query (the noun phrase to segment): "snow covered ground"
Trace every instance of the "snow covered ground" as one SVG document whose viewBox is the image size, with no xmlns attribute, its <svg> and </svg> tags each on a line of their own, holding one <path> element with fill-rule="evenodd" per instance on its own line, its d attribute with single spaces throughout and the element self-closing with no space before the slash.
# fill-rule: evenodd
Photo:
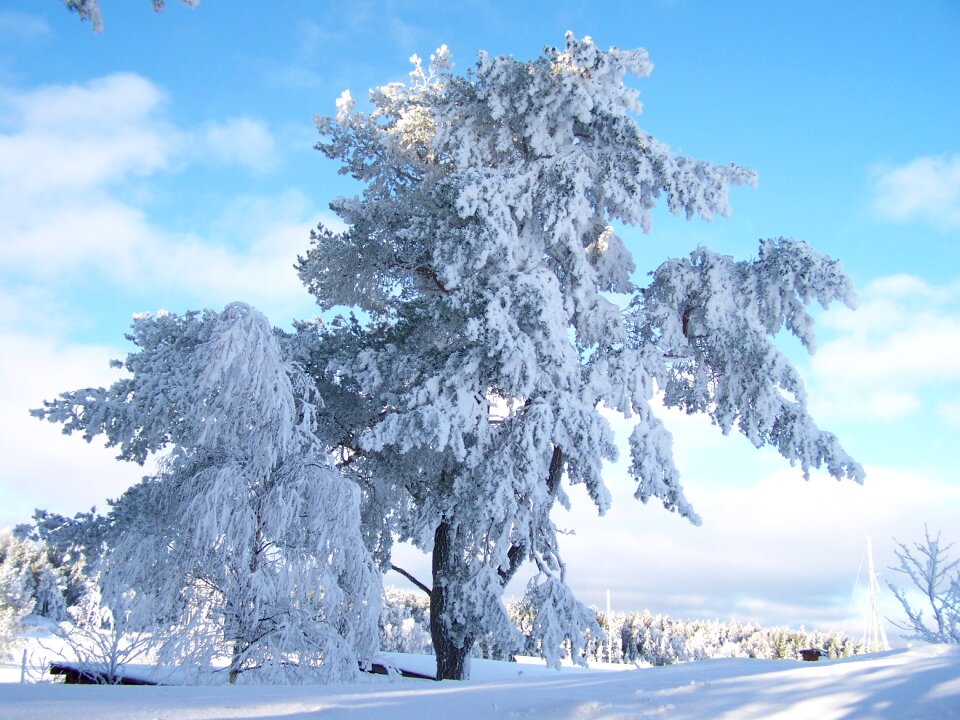
<svg viewBox="0 0 960 720">
<path fill-rule="evenodd" d="M 920 646 L 910 649 L 837 661 L 811 663 L 735 659 L 616 671 L 609 668 L 549 670 L 538 665 L 474 661 L 472 680 L 460 683 L 374 677 L 368 682 L 348 686 L 124 687 L 74 686 L 46 683 L 19 685 L 19 667 L 7 665 L 0 675 L 0 718 L 7 720 L 223 720 L 230 718 L 302 720 L 309 718 L 381 718 L 399 720 L 509 718 L 549 719 L 692 718 L 787 718 L 823 720 L 881 718 L 960 718 L 960 646 Z M 409 669 L 429 668 L 432 658 L 421 656 L 391 656 Z"/>
</svg>

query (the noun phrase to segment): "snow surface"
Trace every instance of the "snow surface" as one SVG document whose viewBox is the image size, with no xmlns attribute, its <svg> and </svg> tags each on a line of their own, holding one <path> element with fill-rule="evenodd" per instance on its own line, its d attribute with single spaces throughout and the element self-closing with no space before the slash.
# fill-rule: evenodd
<svg viewBox="0 0 960 720">
<path fill-rule="evenodd" d="M 609 668 L 549 670 L 541 665 L 474 660 L 472 680 L 439 682 L 372 676 L 370 682 L 350 685 L 307 686 L 123 687 L 19 684 L 19 668 L 8 664 L 0 672 L 0 717 L 4 720 L 113 720 L 188 720 L 242 718 L 301 720 L 308 718 L 388 718 L 394 720 L 509 718 L 600 719 L 656 717 L 673 718 L 858 718 L 960 718 L 960 646 L 931 645 L 836 661 L 812 663 L 735 659 L 616 671 Z M 395 662 L 411 669 L 428 668 L 433 659 L 426 656 L 390 655 Z"/>
</svg>

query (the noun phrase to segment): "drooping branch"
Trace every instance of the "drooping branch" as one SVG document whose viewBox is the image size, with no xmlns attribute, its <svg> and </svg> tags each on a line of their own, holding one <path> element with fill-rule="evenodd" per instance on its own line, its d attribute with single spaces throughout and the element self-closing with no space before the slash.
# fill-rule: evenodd
<svg viewBox="0 0 960 720">
<path fill-rule="evenodd" d="M 526 554 L 526 544 L 522 542 L 512 545 L 507 553 L 508 561 L 508 569 L 498 568 L 497 572 L 500 578 L 500 584 L 505 587 L 508 584 L 522 564 Z"/>
<path fill-rule="evenodd" d="M 498 568 L 501 585 L 505 587 L 513 577 L 526 558 L 526 544 L 522 541 L 511 546 L 507 553 L 508 565 L 506 569 Z M 548 471 L 546 482 L 550 496 L 554 497 L 559 486 L 559 482 L 562 475 L 563 461 L 563 450 L 558 446 L 554 446 Z"/>
</svg>

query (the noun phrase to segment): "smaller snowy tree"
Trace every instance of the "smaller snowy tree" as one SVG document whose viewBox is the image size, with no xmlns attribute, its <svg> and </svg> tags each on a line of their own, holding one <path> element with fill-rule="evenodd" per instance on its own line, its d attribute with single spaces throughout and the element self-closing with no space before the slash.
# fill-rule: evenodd
<svg viewBox="0 0 960 720">
<path fill-rule="evenodd" d="M 21 540 L 6 530 L 0 536 L 0 562 L 7 568 L 6 572 L 10 577 L 17 576 L 25 594 L 30 600 L 32 613 L 57 621 L 65 618 L 68 604 L 66 597 L 72 568 L 64 565 L 57 567 L 52 561 L 47 547 L 27 539 Z"/>
<path fill-rule="evenodd" d="M 0 532 L 0 659 L 4 659 L 15 642 L 21 620 L 34 609 L 35 602 L 29 586 L 29 570 L 17 557 L 17 541 L 6 529 Z"/>
<path fill-rule="evenodd" d="M 429 601 L 422 595 L 415 595 L 388 586 L 385 590 L 385 601 L 380 620 L 381 642 L 381 649 L 385 651 L 418 654 L 430 654 L 432 650 L 429 630 Z"/>
<path fill-rule="evenodd" d="M 66 393 L 33 414 L 64 425 L 65 433 L 82 432 L 88 440 L 101 433 L 120 450 L 119 458 L 143 463 L 148 454 L 169 448 L 158 473 L 128 490 L 113 506 L 97 533 L 110 549 L 99 562 L 105 585 L 119 591 L 135 589 L 130 612 L 143 626 L 167 626 L 161 656 L 207 664 L 223 653 L 229 656 L 230 680 L 251 669 L 255 678 L 273 681 L 352 679 L 376 649 L 381 592 L 380 577 L 359 533 L 359 491 L 333 469 L 315 432 L 319 396 L 300 366 L 285 359 L 276 335 L 263 315 L 243 303 L 232 303 L 221 313 L 137 316 L 130 339 L 139 347 L 124 363 L 131 375 L 110 387 Z"/>
<path fill-rule="evenodd" d="M 95 578 L 90 591 L 79 604 L 69 608 L 69 619 L 59 623 L 53 633 L 63 644 L 56 654 L 66 661 L 74 663 L 89 678 L 101 684 L 119 684 L 123 677 L 123 667 L 130 663 L 147 659 L 160 640 L 152 630 L 146 630 L 134 622 L 133 608 L 136 596 L 135 591 L 127 590 L 112 594 L 108 601 L 104 599 Z"/>
<path fill-rule="evenodd" d="M 911 632 L 913 636 L 925 642 L 959 644 L 960 640 L 960 559 L 951 559 L 949 553 L 954 544 L 942 545 L 939 532 L 933 538 L 925 526 L 925 544 L 915 543 L 911 548 L 900 542 L 895 552 L 900 566 L 890 568 L 905 575 L 910 579 L 912 587 L 905 590 L 890 582 L 889 586 L 901 604 L 907 617 L 907 623 L 893 622 L 895 626 Z M 912 591 L 919 592 L 926 607 L 914 607 L 909 598 Z M 931 613 L 927 616 L 923 613 L 925 609 Z"/>
</svg>

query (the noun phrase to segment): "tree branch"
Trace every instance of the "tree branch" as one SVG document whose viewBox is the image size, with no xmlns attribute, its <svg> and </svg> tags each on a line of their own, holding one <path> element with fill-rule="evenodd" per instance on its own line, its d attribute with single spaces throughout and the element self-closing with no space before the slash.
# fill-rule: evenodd
<svg viewBox="0 0 960 720">
<path fill-rule="evenodd" d="M 507 570 L 498 568 L 497 572 L 500 577 L 501 586 L 506 586 L 515 574 L 526 557 L 526 544 L 521 542 L 510 546 L 507 555 L 509 563 Z M 554 446 L 546 480 L 548 491 L 553 498 L 556 494 L 562 474 L 563 462 L 563 450 L 558 446 Z"/>
<path fill-rule="evenodd" d="M 526 552 L 526 545 L 522 542 L 517 544 L 513 544 L 508 551 L 507 555 L 509 563 L 507 570 L 499 568 L 497 570 L 500 580 L 501 587 L 505 587 L 516 573 L 525 558 Z"/>
<path fill-rule="evenodd" d="M 548 472 L 547 483 L 547 488 L 552 498 L 556 493 L 562 473 L 563 463 L 563 450 L 558 446 L 554 446 Z"/>
<path fill-rule="evenodd" d="M 448 293 L 449 291 L 440 280 L 434 270 L 425 265 L 421 265 L 413 269 L 420 275 L 420 276 L 432 282 L 438 290 L 444 293 Z"/>
<path fill-rule="evenodd" d="M 431 590 L 424 584 L 407 571 L 391 563 L 390 569 L 397 572 L 402 575 L 412 583 L 415 585 L 429 596 L 431 594 Z"/>
</svg>

